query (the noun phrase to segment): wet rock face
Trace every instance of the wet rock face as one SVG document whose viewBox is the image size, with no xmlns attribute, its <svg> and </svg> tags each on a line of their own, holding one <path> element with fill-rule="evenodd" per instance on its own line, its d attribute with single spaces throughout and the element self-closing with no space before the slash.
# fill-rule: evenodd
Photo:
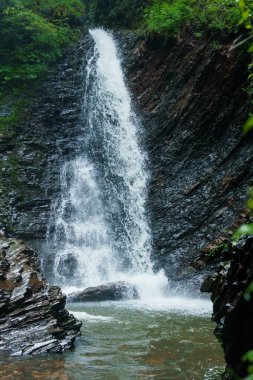
<svg viewBox="0 0 253 380">
<path fill-rule="evenodd" d="M 88 288 L 80 292 L 70 294 L 68 297 L 68 301 L 73 302 L 92 302 L 101 301 L 114 300 L 131 299 L 135 299 L 139 298 L 138 292 L 136 288 L 132 285 L 125 282 L 117 282 L 115 283 L 106 283 L 108 284 Z"/>
<path fill-rule="evenodd" d="M 241 135 L 242 125 L 247 115 L 246 96 L 242 89 L 245 87 L 247 72 L 247 58 L 237 51 L 229 53 L 228 49 L 232 40 L 227 40 L 217 49 L 212 48 L 212 40 L 207 37 L 199 40 L 190 35 L 183 36 L 180 42 L 164 42 L 160 40 L 146 41 L 133 35 L 126 34 L 119 37 L 123 50 L 123 60 L 129 85 L 137 104 L 138 111 L 142 114 L 144 130 L 142 137 L 148 153 L 150 178 L 148 207 L 154 246 L 154 257 L 158 267 L 165 268 L 168 275 L 179 279 L 191 260 L 197 257 L 199 252 L 208 244 L 221 236 L 225 236 L 244 207 L 247 190 L 252 174 L 252 164 L 253 150 L 252 137 Z"/>
<path fill-rule="evenodd" d="M 80 128 L 84 128 L 83 124 L 79 125 L 82 114 L 82 101 L 84 94 L 83 85 L 85 73 L 85 67 L 90 41 L 88 37 L 84 37 L 82 41 L 71 51 L 67 52 L 65 58 L 55 67 L 53 72 L 45 82 L 41 83 L 32 103 L 26 111 L 26 120 L 15 127 L 15 134 L 10 136 L 0 135 L 0 220 L 10 233 L 14 233 L 19 237 L 26 239 L 44 239 L 47 229 L 52 201 L 57 197 L 60 191 L 60 170 L 65 160 L 71 160 L 76 154 L 76 141 L 81 135 Z"/>
<path fill-rule="evenodd" d="M 245 94 L 242 90 L 246 82 L 247 63 L 245 57 L 236 52 L 228 53 L 230 41 L 226 41 L 214 50 L 210 38 L 196 39 L 191 35 L 186 35 L 178 42 L 150 41 L 130 33 L 117 35 L 128 85 L 133 95 L 133 103 L 142 118 L 143 128 L 141 143 L 148 154 L 148 168 L 150 175 L 147 210 L 149 214 L 153 245 L 153 257 L 158 269 L 165 268 L 168 277 L 179 279 L 185 277 L 185 269 L 210 242 L 226 234 L 244 207 L 247 190 L 252 174 L 252 137 L 241 135 L 241 127 L 247 114 Z M 44 239 L 49 222 L 51 202 L 60 194 L 60 169 L 65 160 L 71 160 L 76 154 L 76 140 L 83 136 L 85 125 L 85 114 L 80 124 L 84 92 L 85 66 L 91 41 L 86 37 L 58 66 L 47 82 L 43 84 L 25 122 L 19 125 L 15 136 L 0 136 L 0 160 L 3 164 L 1 180 L 6 189 L 0 196 L 0 221 L 19 237 L 27 239 Z"/>
<path fill-rule="evenodd" d="M 253 349 L 253 294 L 245 294 L 246 289 L 253 281 L 253 236 L 240 239 L 236 246 L 231 246 L 222 253 L 221 258 L 221 263 L 218 271 L 207 278 L 202 286 L 202 291 L 211 292 L 211 298 L 214 304 L 213 313 L 213 319 L 217 324 L 215 331 L 216 335 L 221 342 L 224 350 L 226 363 L 227 363 L 229 372 L 239 375 L 244 378 L 247 374 L 246 370 L 247 364 L 241 360 L 244 354 Z M 236 378 L 232 374 L 232 378 Z M 230 378 L 229 376 L 224 378 Z"/>
<path fill-rule="evenodd" d="M 13 355 L 33 355 L 48 352 L 61 352 L 69 348 L 73 347 L 76 336 L 78 336 L 82 322 L 77 321 L 65 308 L 66 296 L 61 293 L 60 288 L 54 286 L 50 286 L 43 278 L 39 271 L 37 257 L 36 253 L 25 245 L 22 241 L 11 238 L 0 237 L 0 353 L 7 353 Z"/>
</svg>

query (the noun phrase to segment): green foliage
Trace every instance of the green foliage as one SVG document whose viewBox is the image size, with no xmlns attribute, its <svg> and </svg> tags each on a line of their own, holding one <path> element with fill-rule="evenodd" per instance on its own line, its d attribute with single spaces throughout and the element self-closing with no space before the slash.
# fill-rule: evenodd
<svg viewBox="0 0 253 380">
<path fill-rule="evenodd" d="M 253 127 L 253 116 L 250 116 L 244 125 L 243 129 L 244 133 L 248 133 Z"/>
<path fill-rule="evenodd" d="M 207 255 L 211 257 L 214 257 L 221 253 L 226 249 L 228 248 L 228 243 L 224 242 L 223 242 L 219 244 L 216 244 L 218 245 L 212 247 L 208 252 Z"/>
<path fill-rule="evenodd" d="M 17 96 L 13 97 L 12 95 L 7 97 L 3 96 L 0 100 L 0 135 L 9 136 L 13 135 L 15 125 L 23 120 L 24 115 L 26 108 L 29 104 L 29 99 L 27 96 L 23 97 Z M 5 107 L 9 108 L 9 112 L 4 112 L 2 115 L 2 111 Z"/>
<path fill-rule="evenodd" d="M 49 65 L 57 60 L 62 53 L 65 47 L 69 45 L 75 38 L 77 31 L 73 29 L 73 25 L 77 26 L 80 25 L 80 19 L 84 12 L 84 6 L 80 0 L 60 0 L 56 2 L 52 0 L 3 0 L 0 7 L 0 20 L 1 24 L 0 35 L 0 80 L 1 86 L 0 91 L 4 92 L 4 87 L 19 87 L 32 81 L 42 76 L 47 72 Z"/>
<path fill-rule="evenodd" d="M 55 23 L 58 21 L 64 21 L 71 25 L 79 25 L 80 21 L 84 14 L 84 6 L 82 1 L 78 0 L 59 0 L 55 1 L 49 0 L 42 0 L 34 2 L 34 0 L 27 0 L 25 5 L 32 7 L 33 11 L 41 13 L 45 17 Z"/>
<path fill-rule="evenodd" d="M 243 24 L 248 31 L 249 35 L 242 43 L 246 43 L 252 40 L 253 36 L 253 0 L 239 0 L 238 4 L 238 8 L 240 9 L 241 14 L 241 18 L 240 23 Z M 253 223 L 244 224 L 237 230 L 233 236 L 233 240 L 236 241 L 243 235 L 253 235 Z M 252 74 L 253 62 L 249 66 L 248 86 L 247 91 L 250 103 L 253 104 L 253 72 Z M 253 116 L 251 112 L 245 124 L 243 129 L 244 133 L 248 133 L 253 127 Z M 252 186 L 249 190 L 247 206 L 251 214 L 253 213 L 253 190 Z M 252 41 L 248 48 L 250 55 L 253 51 L 253 46 Z"/>
<path fill-rule="evenodd" d="M 145 11 L 146 25 L 148 31 L 163 34 L 175 35 L 186 26 L 190 25 L 196 28 L 198 33 L 207 28 L 216 31 L 222 31 L 226 30 L 230 32 L 234 31 L 238 28 L 238 24 L 240 20 L 240 11 L 236 4 L 235 0 L 208 0 L 175 0 L 171 1 L 159 0 L 155 0 L 151 6 L 147 7 Z"/>
<path fill-rule="evenodd" d="M 244 298 L 246 301 L 250 301 L 251 300 L 251 296 L 253 292 L 253 283 L 251 282 L 250 284 L 246 289 L 244 293 Z"/>
<path fill-rule="evenodd" d="M 218 31 L 224 31 L 233 32 L 237 30 L 241 15 L 236 0 L 153 0 L 85 0 L 89 22 L 92 24 L 110 27 L 133 28 L 137 28 L 146 33 L 151 34 L 158 34 L 171 37 L 176 35 L 183 29 L 188 26 L 194 27 L 197 33 L 201 33 L 206 29 Z"/>
<path fill-rule="evenodd" d="M 233 242 L 237 242 L 240 238 L 241 237 L 247 235 L 253 235 L 253 224 L 249 223 L 251 224 L 244 224 L 234 233 L 232 238 Z"/>
<path fill-rule="evenodd" d="M 0 5 L 0 119 L 0 133 L 9 134 L 11 133 L 13 125 L 22 119 L 23 113 L 28 100 L 32 95 L 33 91 L 39 80 L 44 78 L 53 64 L 63 53 L 66 47 L 75 41 L 79 34 L 79 30 L 82 24 L 82 18 L 84 14 L 84 6 L 82 0 L 1 0 Z M 9 102 L 9 97 L 11 97 L 11 107 L 12 111 L 10 115 L 1 114 L 1 106 Z"/>
<path fill-rule="evenodd" d="M 226 30 L 230 32 L 236 31 L 238 29 L 238 25 L 241 18 L 241 13 L 239 9 L 235 0 L 208 0 L 210 1 L 202 0 L 192 0 L 191 2 L 196 8 L 195 24 L 206 26 L 210 29 L 216 31 L 222 31 Z"/>
<path fill-rule="evenodd" d="M 98 26 L 129 28 L 137 27 L 139 25 L 143 15 L 144 9 L 153 0 L 84 0 L 85 5 L 87 12 L 89 23 Z"/>
<path fill-rule="evenodd" d="M 239 8 L 241 12 L 241 23 L 243 23 L 248 30 L 252 30 L 252 14 L 253 4 L 252 0 L 239 0 L 238 3 Z"/>
<path fill-rule="evenodd" d="M 248 32 L 248 39 L 247 37 L 245 41 L 242 42 L 252 41 L 253 37 L 253 1 L 251 0 L 239 0 L 239 6 L 241 13 L 241 24 L 243 24 Z M 251 62 L 249 66 L 248 84 L 247 91 L 247 93 L 252 107 L 253 101 L 253 62 Z M 253 117 L 252 112 L 249 116 L 249 117 L 244 126 L 244 133 L 248 133 L 253 127 Z M 252 56 L 253 50 L 253 43 L 251 42 L 248 47 L 248 51 Z M 253 193 L 252 196 L 253 198 Z M 253 211 L 253 206 L 252 209 Z"/>
<path fill-rule="evenodd" d="M 204 34 L 200 31 L 196 31 L 198 32 L 194 32 L 196 33 L 194 34 L 196 38 L 201 39 L 203 35 Z"/>
<path fill-rule="evenodd" d="M 152 33 L 158 33 L 167 34 L 171 36 L 177 35 L 178 33 L 186 23 L 188 21 L 192 18 L 192 9 L 190 6 L 190 0 L 176 0 L 172 2 L 165 1 L 155 0 L 151 6 L 145 9 L 145 18 L 147 30 Z"/>
<path fill-rule="evenodd" d="M 249 363 L 248 367 L 248 371 L 249 375 L 243 380 L 253 380 L 253 350 L 248 351 L 243 357 L 242 360 L 245 362 Z M 253 287 L 252 290 L 253 292 Z"/>
</svg>

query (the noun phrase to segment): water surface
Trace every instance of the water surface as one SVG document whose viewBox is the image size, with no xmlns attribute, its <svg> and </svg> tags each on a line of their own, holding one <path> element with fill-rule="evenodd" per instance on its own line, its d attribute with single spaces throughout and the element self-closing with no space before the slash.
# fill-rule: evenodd
<svg viewBox="0 0 253 380">
<path fill-rule="evenodd" d="M 83 321 L 82 336 L 76 340 L 76 348 L 61 355 L 46 355 L 34 358 L 12 358 L 1 362 L 0 371 L 0 378 L 26 380 L 34 379 L 47 380 L 130 380 L 134 379 L 181 380 L 212 380 L 219 379 L 224 366 L 221 348 L 213 335 L 214 324 L 210 320 L 210 302 L 203 300 L 196 300 L 175 298 L 168 301 L 168 305 L 159 303 L 148 305 L 140 301 L 111 302 L 82 304 L 69 304 L 68 307 L 77 317 Z"/>
</svg>

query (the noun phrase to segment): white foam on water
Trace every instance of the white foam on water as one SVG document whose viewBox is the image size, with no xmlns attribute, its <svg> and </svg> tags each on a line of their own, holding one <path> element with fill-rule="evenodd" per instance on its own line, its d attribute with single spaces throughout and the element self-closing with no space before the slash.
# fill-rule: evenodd
<svg viewBox="0 0 253 380">
<path fill-rule="evenodd" d="M 165 297 L 151 298 L 147 301 L 143 300 L 139 300 L 137 303 L 132 303 L 131 307 L 149 311 L 157 311 L 169 313 L 174 313 L 188 315 L 201 316 L 205 317 L 211 315 L 212 311 L 212 304 L 210 301 L 198 298 L 185 297 L 177 296 L 179 297 L 171 296 Z"/>
<path fill-rule="evenodd" d="M 90 321 L 93 322 L 110 322 L 114 320 L 114 318 L 112 317 L 108 317 L 99 315 L 95 315 L 84 312 L 76 312 L 70 311 L 70 313 L 74 315 L 78 320 Z"/>
<path fill-rule="evenodd" d="M 147 312 L 152 314 L 157 312 L 168 315 L 171 314 L 183 315 L 187 316 L 189 315 L 199 317 L 210 317 L 212 312 L 212 302 L 208 300 L 197 298 L 176 296 L 168 296 L 166 297 L 150 298 L 146 301 L 142 299 L 134 300 L 114 301 L 110 301 L 83 303 L 82 307 L 88 306 L 89 307 L 94 306 L 98 306 L 100 309 L 100 313 L 103 308 L 112 310 L 115 309 L 139 310 L 142 312 Z M 84 312 L 74 312 L 70 311 L 79 319 L 96 319 L 99 321 L 109 321 L 111 317 L 96 316 L 92 316 Z"/>
</svg>

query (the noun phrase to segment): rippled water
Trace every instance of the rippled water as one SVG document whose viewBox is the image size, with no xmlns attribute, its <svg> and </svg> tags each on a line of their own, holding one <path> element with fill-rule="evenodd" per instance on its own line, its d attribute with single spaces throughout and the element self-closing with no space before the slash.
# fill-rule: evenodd
<svg viewBox="0 0 253 380">
<path fill-rule="evenodd" d="M 69 304 L 69 308 L 77 317 L 83 321 L 82 332 L 82 337 L 78 338 L 75 349 L 60 355 L 45 355 L 38 358 L 8 359 L 0 363 L 0 378 L 24 380 L 36 379 L 45 380 L 128 380 L 132 379 L 187 380 L 210 380 L 219 379 L 224 366 L 221 348 L 213 335 L 214 324 L 210 322 L 210 305 L 208 301 L 204 301 L 198 308 L 194 300 L 185 300 L 173 298 L 166 304 L 147 305 L 141 301 L 110 302 L 86 304 Z M 191 310 L 191 301 L 193 306 Z"/>
</svg>

